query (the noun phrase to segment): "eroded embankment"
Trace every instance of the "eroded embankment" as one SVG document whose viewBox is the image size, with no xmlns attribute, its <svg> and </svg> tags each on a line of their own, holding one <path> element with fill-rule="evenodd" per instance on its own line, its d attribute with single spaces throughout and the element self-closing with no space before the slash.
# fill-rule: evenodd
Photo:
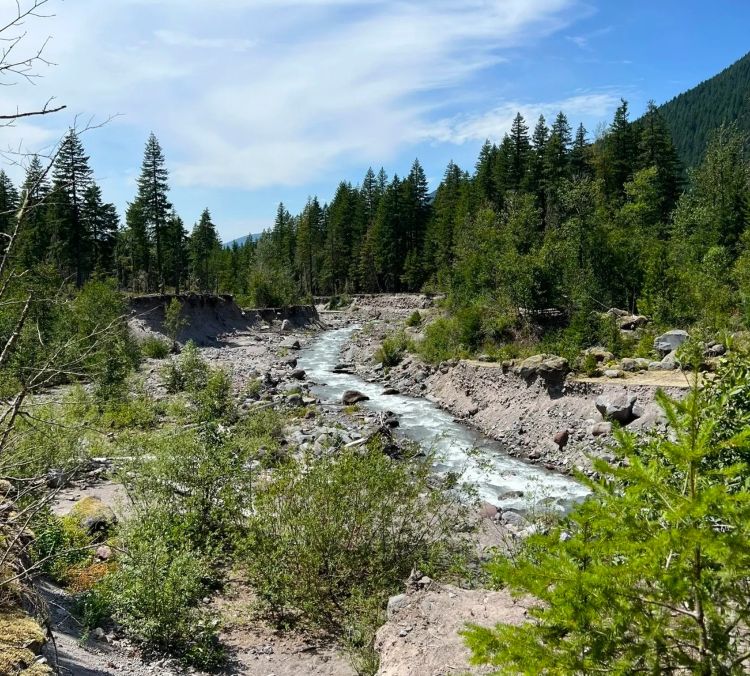
<svg viewBox="0 0 750 676">
<path fill-rule="evenodd" d="M 290 330 L 320 325 L 320 319 L 314 306 L 305 305 L 276 308 L 242 309 L 231 295 L 220 295 L 187 293 L 183 294 L 161 294 L 130 297 L 129 301 L 131 316 L 128 323 L 138 339 L 153 336 L 165 337 L 167 333 L 165 325 L 165 311 L 170 302 L 176 298 L 182 305 L 182 317 L 184 324 L 176 339 L 182 343 L 192 340 L 200 346 L 219 346 L 221 337 L 249 331 L 274 322 L 286 323 L 285 330 Z"/>
</svg>

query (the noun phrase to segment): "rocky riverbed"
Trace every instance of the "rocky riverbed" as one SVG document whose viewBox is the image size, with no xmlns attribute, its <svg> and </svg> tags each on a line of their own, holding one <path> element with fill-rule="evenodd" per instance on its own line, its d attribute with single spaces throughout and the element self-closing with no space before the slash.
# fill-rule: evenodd
<svg viewBox="0 0 750 676">
<path fill-rule="evenodd" d="M 534 529 L 525 514 L 533 498 L 563 508 L 586 494 L 568 475 L 574 470 L 591 472 L 590 456 L 610 456 L 611 420 L 617 420 L 633 429 L 647 429 L 662 424 L 654 399 L 657 384 L 678 395 L 687 383 L 678 372 L 651 374 L 652 382 L 639 373 L 606 380 L 558 377 L 554 358 L 541 357 L 525 365 L 506 365 L 466 360 L 430 365 L 409 354 L 393 369 L 384 369 L 372 356 L 388 333 L 403 329 L 408 317 L 417 309 L 425 320 L 437 313 L 433 299 L 423 295 L 359 296 L 346 308 L 328 312 L 322 304 L 317 315 L 307 309 L 286 317 L 271 311 L 244 313 L 232 306 L 230 314 L 201 301 L 188 335 L 201 345 L 201 353 L 211 364 L 223 366 L 230 372 L 239 408 L 244 411 L 271 406 L 293 412 L 284 431 L 287 448 L 323 454 L 343 445 L 359 445 L 373 435 L 384 435 L 387 451 L 397 458 L 404 440 L 419 442 L 444 453 L 435 471 L 457 470 L 478 487 L 483 501 L 476 515 L 479 525 L 476 546 L 481 559 Z M 382 675 L 420 674 L 428 662 L 442 673 L 470 673 L 466 650 L 455 632 L 466 621 L 523 621 L 528 606 L 502 594 L 440 586 L 422 579 L 410 581 L 406 595 L 391 604 L 388 623 L 377 633 Z M 236 621 L 228 623 L 224 639 L 233 655 L 230 673 L 255 675 L 307 673 L 348 675 L 354 673 L 336 647 L 303 637 L 279 634 L 261 624 Z M 53 633 L 68 673 L 176 673 L 180 667 L 171 660 L 149 664 L 123 636 L 91 636 L 85 644 L 67 612 L 68 601 L 58 588 L 43 590 L 53 608 Z M 75 500 L 92 496 L 119 502 L 117 485 L 106 482 L 107 472 L 98 468 L 81 483 L 60 491 L 54 510 L 65 514 Z M 148 360 L 142 370 L 146 390 L 157 399 L 168 397 L 161 378 L 164 361 Z M 228 596 L 218 602 L 224 616 L 246 617 L 246 590 L 239 581 Z M 161 334 L 159 321 L 134 316 L 134 329 L 140 335 Z M 545 487 L 536 497 L 528 487 L 530 477 Z M 420 329 L 407 329 L 417 341 Z M 474 450 L 483 462 L 474 464 Z"/>
</svg>

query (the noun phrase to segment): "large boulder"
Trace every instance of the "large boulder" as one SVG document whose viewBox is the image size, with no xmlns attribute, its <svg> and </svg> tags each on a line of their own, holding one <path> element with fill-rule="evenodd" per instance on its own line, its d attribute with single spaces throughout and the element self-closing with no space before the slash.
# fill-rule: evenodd
<svg viewBox="0 0 750 676">
<path fill-rule="evenodd" d="M 117 519 L 112 509 L 97 497 L 91 496 L 82 499 L 75 503 L 65 518 L 70 520 L 77 525 L 90 536 L 98 540 L 106 539 L 117 523 Z"/>
<path fill-rule="evenodd" d="M 582 353 L 585 356 L 593 356 L 598 363 L 607 363 L 613 361 L 615 358 L 613 353 L 600 346 L 596 346 L 585 349 Z"/>
<path fill-rule="evenodd" d="M 632 421 L 634 418 L 633 408 L 637 400 L 637 396 L 632 394 L 622 393 L 617 394 L 603 394 L 598 397 L 595 402 L 596 408 L 606 420 L 616 421 L 622 424 L 626 424 Z"/>
<path fill-rule="evenodd" d="M 683 330 L 671 330 L 655 338 L 654 343 L 654 349 L 663 355 L 666 355 L 678 349 L 689 337 L 688 333 Z"/>
<path fill-rule="evenodd" d="M 525 380 L 530 381 L 536 377 L 540 377 L 546 380 L 562 380 L 566 376 L 570 369 L 567 360 L 559 356 L 546 354 L 539 354 L 528 358 L 523 361 L 517 369 L 518 375 Z"/>
<path fill-rule="evenodd" d="M 348 406 L 364 401 L 369 400 L 368 396 L 356 390 L 346 390 L 342 396 L 342 403 L 347 406 Z"/>
<path fill-rule="evenodd" d="M 642 315 L 627 315 L 619 318 L 618 323 L 621 330 L 632 331 L 642 327 L 648 324 L 648 318 Z"/>
</svg>

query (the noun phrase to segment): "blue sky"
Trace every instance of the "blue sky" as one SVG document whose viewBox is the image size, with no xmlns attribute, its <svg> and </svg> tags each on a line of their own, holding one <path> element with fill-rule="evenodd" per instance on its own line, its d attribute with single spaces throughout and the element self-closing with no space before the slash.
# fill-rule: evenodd
<svg viewBox="0 0 750 676">
<path fill-rule="evenodd" d="M 618 2 L 561 0 L 48 0 L 48 18 L 26 22 L 29 48 L 51 36 L 44 55 L 56 65 L 44 66 L 34 87 L 20 82 L 4 91 L 0 106 L 28 109 L 53 96 L 69 109 L 48 118 L 32 118 L 11 128 L 0 128 L 0 148 L 45 150 L 72 124 L 115 117 L 101 128 L 85 132 L 83 139 L 106 199 L 122 210 L 133 196 L 145 139 L 153 130 L 163 145 L 171 175 L 171 200 L 189 227 L 208 206 L 225 241 L 270 226 L 279 200 L 296 213 L 312 193 L 327 202 L 342 178 L 358 183 L 369 165 L 403 175 L 418 156 L 435 188 L 449 159 L 471 170 L 484 138 L 500 139 L 518 109 L 532 126 L 541 111 L 549 118 L 562 108 L 574 125 L 582 121 L 592 134 L 609 120 L 621 96 L 638 116 L 650 98 L 660 103 L 716 73 L 749 51 L 750 3 L 728 0 L 712 2 L 661 0 Z M 0 24 L 14 8 L 9 0 L 1 1 Z M 5 167 L 17 179 L 19 167 Z"/>
</svg>

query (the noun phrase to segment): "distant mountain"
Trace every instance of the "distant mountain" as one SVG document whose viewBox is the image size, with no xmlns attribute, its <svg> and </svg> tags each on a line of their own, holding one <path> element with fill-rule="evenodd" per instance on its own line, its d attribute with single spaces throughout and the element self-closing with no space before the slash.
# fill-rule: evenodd
<svg viewBox="0 0 750 676">
<path fill-rule="evenodd" d="M 250 234 L 230 241 L 225 243 L 224 246 L 226 248 L 232 248 L 235 243 L 237 246 L 241 246 L 248 240 L 254 241 L 258 241 L 261 235 L 259 232 L 254 234 Z"/>
<path fill-rule="evenodd" d="M 702 157 L 711 131 L 725 122 L 737 121 L 738 126 L 750 133 L 750 52 L 742 58 L 713 77 L 674 98 L 661 106 L 659 110 L 669 127 L 681 160 L 686 167 L 696 166 Z"/>
</svg>

